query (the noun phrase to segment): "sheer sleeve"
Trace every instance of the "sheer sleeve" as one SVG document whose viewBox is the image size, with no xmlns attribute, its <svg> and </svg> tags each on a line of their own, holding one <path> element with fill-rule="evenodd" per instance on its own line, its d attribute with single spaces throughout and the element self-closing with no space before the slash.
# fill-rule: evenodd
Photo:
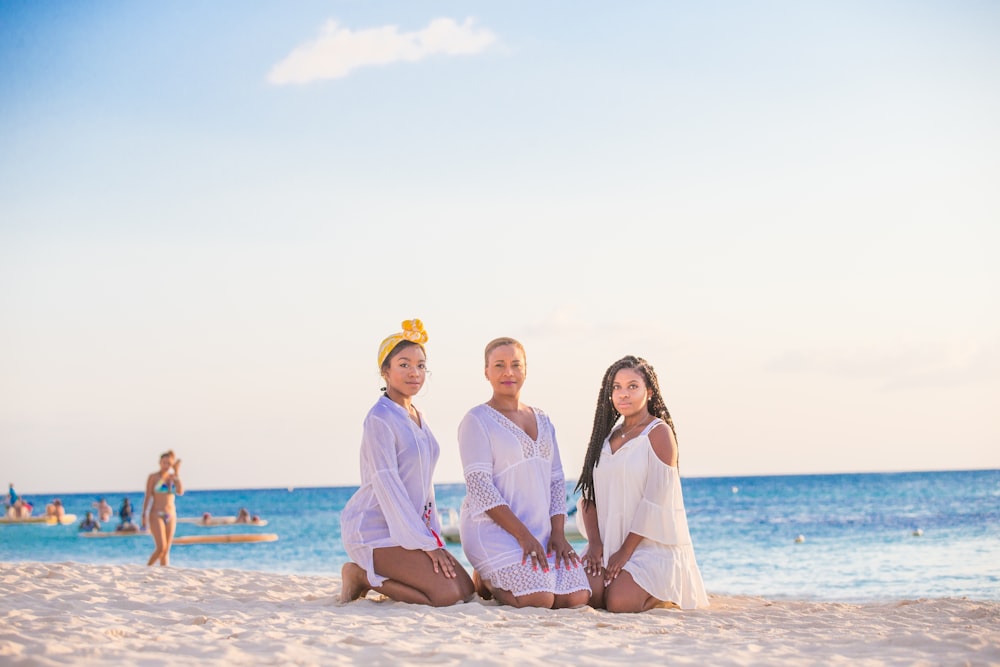
<svg viewBox="0 0 1000 667">
<path fill-rule="evenodd" d="M 551 437 L 552 445 L 552 454 L 550 486 L 550 501 L 549 516 L 555 516 L 560 514 L 567 515 L 567 494 L 566 492 L 564 472 L 562 466 L 554 428 L 546 417 L 546 423 Z"/>
<path fill-rule="evenodd" d="M 498 506 L 509 505 L 495 485 L 493 479 L 493 455 L 488 432 L 480 421 L 473 414 L 467 414 L 460 424 L 458 436 L 460 452 L 467 489 L 467 499 L 472 512 L 478 514 Z"/>
<path fill-rule="evenodd" d="M 691 540 L 681 494 L 679 473 L 676 468 L 667 465 L 658 459 L 650 446 L 646 483 L 643 494 L 631 524 L 631 532 L 665 545 L 682 545 L 691 544 Z"/>
<path fill-rule="evenodd" d="M 388 525 L 390 535 L 405 549 L 433 550 L 439 547 L 437 541 L 421 517 L 422 508 L 416 507 L 407 493 L 399 474 L 394 434 L 385 422 L 377 418 L 372 418 L 366 421 L 362 440 L 361 453 L 363 465 L 367 465 L 373 473 L 371 483 L 378 503 Z"/>
</svg>

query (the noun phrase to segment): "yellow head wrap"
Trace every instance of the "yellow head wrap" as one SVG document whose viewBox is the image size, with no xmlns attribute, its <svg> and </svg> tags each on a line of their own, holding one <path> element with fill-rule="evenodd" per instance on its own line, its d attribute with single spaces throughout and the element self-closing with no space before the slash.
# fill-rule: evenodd
<svg viewBox="0 0 1000 667">
<path fill-rule="evenodd" d="M 402 322 L 402 331 L 391 335 L 384 339 L 379 347 L 378 354 L 378 365 L 380 369 L 385 360 L 397 344 L 405 340 L 413 342 L 422 346 L 428 339 L 428 335 L 424 329 L 422 321 L 418 319 L 407 320 Z"/>
</svg>

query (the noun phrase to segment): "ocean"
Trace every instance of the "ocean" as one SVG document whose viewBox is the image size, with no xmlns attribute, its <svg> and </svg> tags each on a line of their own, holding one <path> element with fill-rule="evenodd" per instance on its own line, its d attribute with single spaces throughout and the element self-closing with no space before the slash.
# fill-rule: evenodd
<svg viewBox="0 0 1000 667">
<path fill-rule="evenodd" d="M 926 472 L 683 478 L 684 496 L 696 556 L 709 594 L 840 602 L 863 602 L 945 597 L 1000 601 L 1000 470 Z M 180 517 L 235 515 L 241 506 L 267 520 L 267 526 L 227 526 L 207 528 L 180 522 L 177 535 L 197 535 L 257 532 L 278 534 L 277 542 L 177 545 L 171 550 L 171 565 L 186 568 L 229 568 L 286 574 L 338 575 L 346 557 L 340 541 L 339 512 L 357 487 L 309 488 L 225 490 L 191 490 L 177 500 Z M 149 536 L 98 539 L 81 539 L 76 525 L 0 524 L 0 567 L 6 568 L 19 561 L 102 563 L 145 563 L 153 549 Z M 58 494 L 45 498 L 30 498 L 39 509 L 56 496 L 81 520 L 98 496 L 94 494 Z M 463 484 L 436 485 L 438 506 L 444 516 L 449 508 L 458 509 L 466 491 Z M 138 507 L 142 492 L 104 494 L 116 511 L 125 495 Z M 460 545 L 447 546 L 468 567 Z M 104 528 L 112 530 L 116 517 Z M 566 491 L 572 496 L 572 481 Z"/>
</svg>

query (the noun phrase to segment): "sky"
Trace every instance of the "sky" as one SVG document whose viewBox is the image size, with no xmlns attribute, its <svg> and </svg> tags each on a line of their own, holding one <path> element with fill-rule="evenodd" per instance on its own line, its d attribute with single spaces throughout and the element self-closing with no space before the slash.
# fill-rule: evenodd
<svg viewBox="0 0 1000 667">
<path fill-rule="evenodd" d="M 442 448 L 435 482 L 462 482 L 456 427 L 467 410 L 491 397 L 482 354 L 489 339 L 513 335 L 526 347 L 528 374 L 521 398 L 553 419 L 567 479 L 579 476 L 603 371 L 625 354 L 651 361 L 676 426 L 683 477 L 1000 468 L 1000 4 L 986 1 L 544 2 L 339 1 L 170 3 L 1 1 L 0 6 L 0 478 L 26 495 L 140 490 L 168 447 L 182 459 L 188 490 L 357 485 L 362 420 L 379 395 L 378 343 L 414 316 L 425 322 L 430 378 L 416 401 Z"/>
</svg>

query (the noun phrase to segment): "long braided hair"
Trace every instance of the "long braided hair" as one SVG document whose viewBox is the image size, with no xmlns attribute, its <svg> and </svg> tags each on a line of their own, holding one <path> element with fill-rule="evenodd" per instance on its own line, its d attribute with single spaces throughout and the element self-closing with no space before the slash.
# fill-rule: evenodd
<svg viewBox="0 0 1000 667">
<path fill-rule="evenodd" d="M 642 375 L 646 386 L 652 393 L 647 403 L 647 409 L 649 414 L 662 420 L 671 427 L 676 441 L 676 430 L 659 388 L 658 378 L 652 366 L 644 358 L 628 355 L 613 363 L 604 374 L 597 401 L 592 431 L 582 470 L 575 490 L 581 492 L 584 500 L 591 503 L 595 503 L 593 472 L 598 462 L 604 442 L 621 416 L 612 402 L 612 388 L 616 373 L 623 369 L 632 369 Z"/>
</svg>

